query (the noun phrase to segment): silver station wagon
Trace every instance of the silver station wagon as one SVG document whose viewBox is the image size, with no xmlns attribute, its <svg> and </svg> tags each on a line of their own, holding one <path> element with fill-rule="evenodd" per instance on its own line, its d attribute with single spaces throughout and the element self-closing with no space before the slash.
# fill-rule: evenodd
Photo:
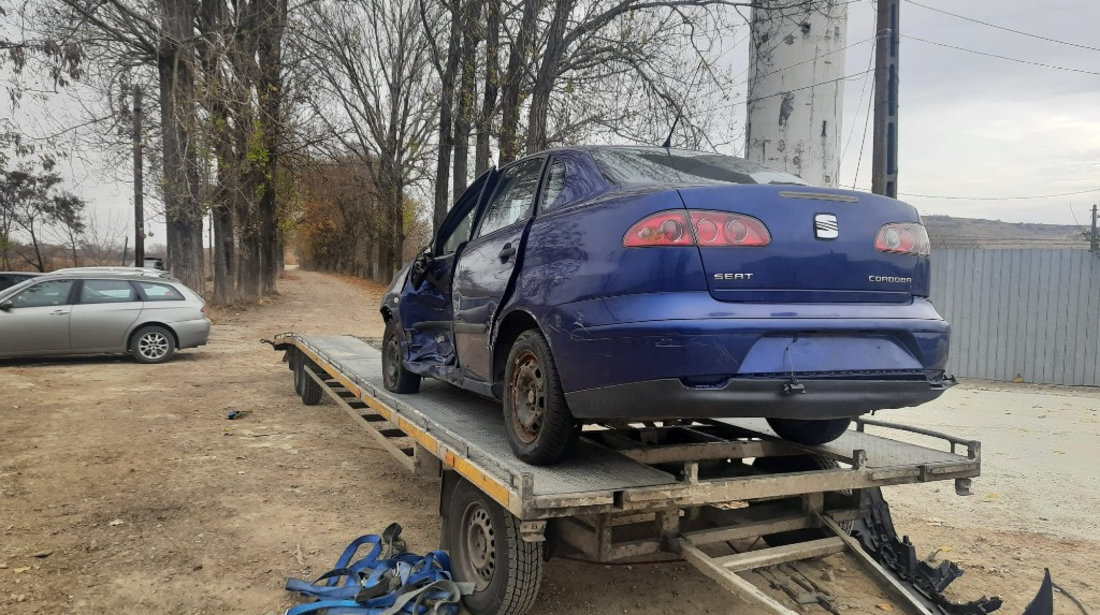
<svg viewBox="0 0 1100 615">
<path fill-rule="evenodd" d="M 74 268 L 47 274 L 27 280 L 0 292 L 0 357 L 16 357 L 75 354 L 129 353 L 140 363 L 157 363 L 168 361 L 178 349 L 202 346 L 207 342 L 211 327 L 203 298 L 168 274 L 133 268 Z"/>
</svg>

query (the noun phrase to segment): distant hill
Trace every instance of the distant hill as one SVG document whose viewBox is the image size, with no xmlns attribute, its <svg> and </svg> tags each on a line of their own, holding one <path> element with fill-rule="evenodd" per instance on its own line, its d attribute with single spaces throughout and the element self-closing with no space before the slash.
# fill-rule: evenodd
<svg viewBox="0 0 1100 615">
<path fill-rule="evenodd" d="M 934 248 L 1012 248 L 1067 247 L 1088 249 L 1088 242 L 1081 234 L 1088 229 L 1079 226 L 1032 223 L 1011 223 L 992 220 L 935 215 L 922 216 Z"/>
</svg>

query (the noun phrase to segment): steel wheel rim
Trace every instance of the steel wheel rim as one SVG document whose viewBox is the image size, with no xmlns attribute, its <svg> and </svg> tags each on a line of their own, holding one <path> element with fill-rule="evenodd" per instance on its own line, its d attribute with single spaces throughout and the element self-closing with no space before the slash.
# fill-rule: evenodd
<svg viewBox="0 0 1100 615">
<path fill-rule="evenodd" d="M 520 440 L 527 444 L 534 442 L 540 434 L 546 407 L 546 376 L 538 357 L 533 351 L 526 350 L 514 360 L 509 393 L 511 397 L 512 407 L 511 417 L 516 433 Z"/>
<path fill-rule="evenodd" d="M 473 582 L 477 590 L 481 591 L 488 587 L 492 580 L 495 568 L 496 552 L 495 532 L 491 516 L 487 508 L 477 501 L 472 501 L 467 504 L 462 517 L 462 533 L 459 541 L 462 552 L 461 564 L 465 572 L 465 580 Z"/>
<path fill-rule="evenodd" d="M 388 340 L 385 347 L 384 377 L 388 386 L 394 386 L 398 379 L 400 363 L 400 356 L 399 345 L 395 337 L 391 336 Z"/>
<path fill-rule="evenodd" d="M 161 359 L 167 354 L 169 347 L 169 341 L 162 333 L 156 332 L 151 332 L 142 336 L 138 342 L 138 351 L 141 356 L 147 359 L 154 360 Z"/>
</svg>

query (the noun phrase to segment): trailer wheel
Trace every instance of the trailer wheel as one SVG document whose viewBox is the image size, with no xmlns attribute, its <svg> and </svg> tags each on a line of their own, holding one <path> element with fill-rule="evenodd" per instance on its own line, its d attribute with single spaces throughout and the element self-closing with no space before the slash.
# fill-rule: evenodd
<svg viewBox="0 0 1100 615">
<path fill-rule="evenodd" d="M 302 357 L 301 352 L 296 349 L 291 349 L 289 352 L 288 362 L 290 365 L 294 382 L 294 388 L 295 394 L 301 396 L 303 392 L 302 377 L 300 366 L 302 362 Z"/>
<path fill-rule="evenodd" d="M 304 404 L 308 406 L 317 405 L 321 400 L 323 393 L 321 386 L 307 373 L 307 370 L 312 371 L 312 362 L 303 357 L 299 360 L 295 370 L 296 390 L 301 397 Z"/>
<path fill-rule="evenodd" d="M 767 421 L 772 430 L 783 439 L 806 445 L 818 445 L 828 443 L 842 436 L 847 430 L 851 422 L 850 418 L 815 420 L 787 419 L 783 418 L 768 418 Z"/>
<path fill-rule="evenodd" d="M 443 529 L 445 546 L 451 555 L 452 569 L 455 580 L 475 583 L 475 593 L 463 597 L 464 606 L 473 615 L 523 615 L 532 607 L 539 590 L 543 569 L 542 543 L 523 542 L 519 528 L 519 521 L 510 513 L 466 480 L 459 480 L 446 503 Z"/>
<path fill-rule="evenodd" d="M 793 456 L 756 458 L 752 464 L 754 468 L 773 474 L 839 469 L 839 463 L 833 459 L 815 455 L 797 455 Z M 814 540 L 830 536 L 829 531 L 818 528 L 808 528 L 766 535 L 762 537 L 763 541 L 770 546 L 782 546 Z M 825 492 L 825 507 L 830 508 L 844 508 L 851 500 L 851 490 Z M 853 521 L 846 521 L 838 524 L 846 533 L 850 533 L 853 526 Z"/>
<path fill-rule="evenodd" d="M 404 366 L 401 348 L 401 343 L 403 335 L 398 320 L 394 316 L 386 325 L 382 345 L 383 383 L 386 389 L 392 392 L 400 394 L 408 394 L 420 392 L 421 376 L 408 371 Z"/>
<path fill-rule="evenodd" d="M 512 345 L 505 366 L 505 388 L 503 392 L 503 409 L 506 435 L 514 454 L 524 462 L 534 465 L 551 465 L 559 463 L 570 452 L 577 440 L 580 431 L 568 407 L 554 360 L 548 342 L 538 330 L 531 329 L 521 334 Z"/>
</svg>

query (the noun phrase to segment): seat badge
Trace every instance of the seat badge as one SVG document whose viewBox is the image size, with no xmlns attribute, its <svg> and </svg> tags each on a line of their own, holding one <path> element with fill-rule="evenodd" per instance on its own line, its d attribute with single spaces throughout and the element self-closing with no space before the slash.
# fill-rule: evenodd
<svg viewBox="0 0 1100 615">
<path fill-rule="evenodd" d="M 829 240 L 838 238 L 839 234 L 838 224 L 836 215 L 830 214 L 816 214 L 814 218 L 814 230 L 816 239 Z"/>
</svg>

